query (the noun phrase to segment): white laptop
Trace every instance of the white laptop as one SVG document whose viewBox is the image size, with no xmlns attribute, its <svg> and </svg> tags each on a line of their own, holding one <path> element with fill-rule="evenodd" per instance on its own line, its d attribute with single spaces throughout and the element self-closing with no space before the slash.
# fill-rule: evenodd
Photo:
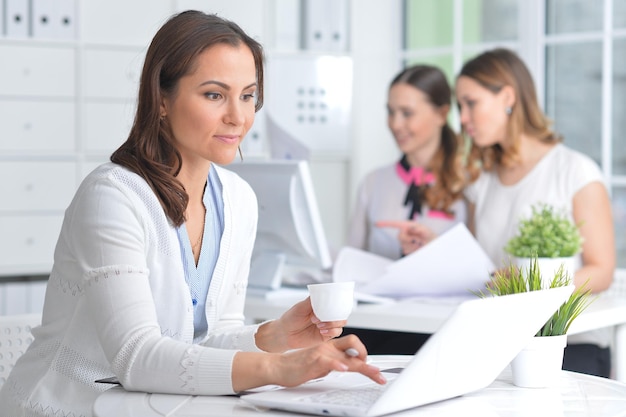
<svg viewBox="0 0 626 417">
<path fill-rule="evenodd" d="M 462 302 L 435 334 L 431 336 L 400 373 L 385 374 L 389 382 L 382 386 L 357 373 L 331 373 L 327 377 L 292 388 L 284 388 L 257 392 L 241 396 L 242 400 L 255 406 L 328 416 L 379 416 L 455 397 L 481 389 L 491 384 L 523 347 L 527 344 L 540 328 L 571 294 L 574 286 L 497 297 L 478 298 Z"/>
</svg>

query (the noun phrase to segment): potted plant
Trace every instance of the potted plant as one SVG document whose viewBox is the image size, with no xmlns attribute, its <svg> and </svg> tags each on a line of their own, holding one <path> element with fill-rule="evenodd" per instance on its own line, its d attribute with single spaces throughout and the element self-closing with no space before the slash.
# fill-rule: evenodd
<svg viewBox="0 0 626 417">
<path fill-rule="evenodd" d="M 552 205 L 542 203 L 531 206 L 532 213 L 529 218 L 521 219 L 518 226 L 518 233 L 508 241 L 504 249 L 508 253 L 512 255 L 516 264 L 521 267 L 529 268 L 533 258 L 538 258 L 540 269 L 548 278 L 544 284 L 547 289 L 550 278 L 563 266 L 569 276 L 573 276 L 577 266 L 577 260 L 576 255 L 581 252 L 583 240 L 579 230 L 579 225 L 575 224 L 564 212 L 557 211 Z"/>
<path fill-rule="evenodd" d="M 591 291 L 587 286 L 588 281 L 583 285 L 574 289 L 569 298 L 538 331 L 533 339 L 516 357 L 511 364 L 514 385 L 525 387 L 546 387 L 554 384 L 559 377 L 563 362 L 563 355 L 566 344 L 567 333 L 571 324 L 592 301 Z M 533 257 L 529 269 L 512 264 L 504 270 L 496 272 L 491 278 L 485 290 L 477 293 L 480 297 L 505 295 L 524 292 L 541 290 L 546 288 L 540 271 L 537 257 Z M 571 279 L 562 265 L 553 275 L 547 288 L 555 288 L 571 285 Z"/>
</svg>

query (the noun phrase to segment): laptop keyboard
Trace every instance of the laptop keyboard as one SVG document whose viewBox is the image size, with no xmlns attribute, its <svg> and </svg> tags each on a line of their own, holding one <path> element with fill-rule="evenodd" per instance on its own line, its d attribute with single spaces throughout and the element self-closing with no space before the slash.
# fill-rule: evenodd
<svg viewBox="0 0 626 417">
<path fill-rule="evenodd" d="M 351 406 L 363 406 L 367 407 L 375 402 L 380 396 L 386 385 L 372 385 L 358 388 L 343 389 L 334 390 L 300 398 L 300 401 L 309 403 L 328 404 Z"/>
</svg>

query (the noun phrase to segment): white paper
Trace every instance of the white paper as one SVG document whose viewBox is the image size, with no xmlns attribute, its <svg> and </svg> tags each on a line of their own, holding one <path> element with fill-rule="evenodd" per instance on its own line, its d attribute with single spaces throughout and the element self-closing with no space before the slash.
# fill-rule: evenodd
<svg viewBox="0 0 626 417">
<path fill-rule="evenodd" d="M 353 281 L 357 284 L 361 284 L 370 282 L 382 276 L 386 273 L 387 268 L 393 261 L 390 259 L 352 247 L 343 247 L 340 251 L 333 265 L 333 281 L 338 282 L 349 281 Z"/>
<path fill-rule="evenodd" d="M 351 280 L 357 282 L 357 291 L 367 294 L 398 298 L 421 296 L 450 296 L 467 295 L 474 291 L 483 290 L 492 273 L 496 268 L 464 224 L 460 223 L 419 250 L 399 260 L 395 261 L 353 248 L 342 248 L 338 256 L 333 273 L 333 281 Z"/>
</svg>

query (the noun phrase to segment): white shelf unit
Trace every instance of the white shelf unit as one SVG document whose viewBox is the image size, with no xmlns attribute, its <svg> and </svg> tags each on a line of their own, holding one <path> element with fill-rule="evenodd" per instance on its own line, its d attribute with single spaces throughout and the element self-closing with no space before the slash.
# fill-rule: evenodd
<svg viewBox="0 0 626 417">
<path fill-rule="evenodd" d="M 107 160 L 110 154 L 125 138 L 132 122 L 140 70 L 147 45 L 156 30 L 168 16 L 176 12 L 177 2 L 168 0 L 54 0 L 0 0 L 0 9 L 6 13 L 3 22 L 21 22 L 27 25 L 14 28 L 0 27 L 0 174 L 0 194 L 6 197 L 0 199 L 0 315 L 40 313 L 43 306 L 46 281 L 52 266 L 53 253 L 65 210 L 82 178 L 97 165 Z M 60 24 L 60 15 L 68 17 Z"/>
<path fill-rule="evenodd" d="M 140 69 L 147 42 L 166 17 L 175 11 L 173 2 L 168 0 L 137 0 L 130 2 L 115 0 L 60 0 L 53 2 L 45 0 L 0 0 L 6 13 L 5 22 L 12 22 L 19 11 L 19 21 L 29 23 L 25 33 L 3 30 L 0 40 L 0 174 L 5 180 L 0 183 L 0 194 L 10 197 L 0 201 L 0 277 L 47 275 L 51 268 L 53 251 L 60 228 L 64 211 L 83 177 L 97 164 L 107 160 L 110 154 L 125 138 L 131 123 Z M 65 24 L 60 23 L 63 15 Z"/>
</svg>

